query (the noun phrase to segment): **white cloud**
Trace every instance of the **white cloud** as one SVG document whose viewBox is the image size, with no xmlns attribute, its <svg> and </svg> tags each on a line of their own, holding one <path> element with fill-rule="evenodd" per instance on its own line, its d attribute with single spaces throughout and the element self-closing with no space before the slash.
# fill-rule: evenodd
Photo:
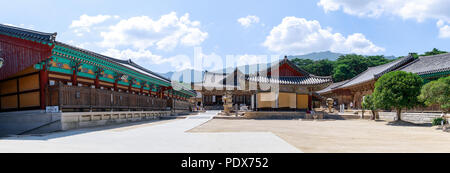
<svg viewBox="0 0 450 173">
<path fill-rule="evenodd" d="M 422 22 L 427 19 L 440 20 L 445 22 L 450 23 L 450 3 L 448 3 L 448 0 L 321 0 L 316 4 L 322 7 L 326 13 L 327 12 L 341 10 L 345 13 L 362 17 L 379 17 L 382 15 L 388 15 L 401 17 L 403 19 L 412 19 L 418 22 Z M 440 36 L 442 39 L 443 29 L 445 34 L 446 26 L 440 28 Z"/>
<path fill-rule="evenodd" d="M 436 25 L 437 25 L 437 26 L 439 29 L 439 38 L 450 38 L 450 29 L 449 25 L 445 24 L 445 22 L 441 20 L 439 20 Z"/>
<path fill-rule="evenodd" d="M 322 28 L 319 22 L 315 20 L 307 20 L 303 18 L 291 17 L 285 17 L 279 25 L 273 28 L 263 44 L 266 47 L 270 50 L 275 52 L 289 54 L 303 54 L 318 51 L 323 51 L 327 50 L 344 53 L 373 54 L 385 51 L 385 49 L 375 45 L 362 34 L 358 33 L 353 34 L 346 37 L 339 33 L 333 33 L 331 28 Z"/>
<path fill-rule="evenodd" d="M 154 20 L 147 16 L 132 17 L 128 19 L 122 20 L 116 24 L 109 27 L 108 31 L 101 32 L 100 34 L 103 38 L 103 40 L 100 44 L 100 46 L 108 48 L 114 48 L 118 46 L 131 46 L 136 49 L 146 49 L 151 47 L 155 47 L 158 49 L 167 51 L 172 50 L 179 45 L 188 46 L 195 46 L 199 45 L 208 37 L 208 33 L 201 30 L 200 27 L 200 22 L 196 21 L 191 21 L 189 18 L 189 14 L 187 13 L 179 18 L 175 12 L 171 12 L 171 13 L 161 16 L 159 20 Z"/>
<path fill-rule="evenodd" d="M 142 49 L 136 50 L 129 49 L 121 50 L 110 48 L 111 49 L 107 49 L 107 51 L 103 52 L 104 55 L 120 59 L 126 60 L 131 59 L 134 61 L 138 62 L 140 64 L 154 64 L 158 65 L 161 64 L 168 63 L 177 70 L 182 70 L 192 68 L 189 57 L 188 57 L 184 55 L 179 55 L 172 57 L 168 58 L 164 58 L 161 56 L 153 54 L 151 51 Z"/>
<path fill-rule="evenodd" d="M 101 15 L 93 16 L 89 16 L 85 14 L 82 14 L 78 20 L 73 20 L 69 28 L 73 29 L 74 32 L 79 36 L 83 36 L 83 33 L 86 32 L 90 32 L 91 30 L 91 26 L 102 23 L 109 19 L 114 18 L 119 18 L 119 16 Z"/>
<path fill-rule="evenodd" d="M 252 16 L 251 15 L 244 17 L 240 18 L 237 20 L 240 24 L 246 28 L 250 26 L 251 24 L 255 23 L 259 23 L 260 20 L 259 17 L 255 16 Z"/>
</svg>

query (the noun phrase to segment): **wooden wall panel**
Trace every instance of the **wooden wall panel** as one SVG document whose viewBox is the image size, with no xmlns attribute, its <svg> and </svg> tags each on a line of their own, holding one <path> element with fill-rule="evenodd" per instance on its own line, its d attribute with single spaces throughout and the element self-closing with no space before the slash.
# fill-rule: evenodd
<svg viewBox="0 0 450 173">
<path fill-rule="evenodd" d="M 67 80 L 71 80 L 71 77 L 66 75 L 53 74 L 49 74 L 49 78 L 54 78 Z"/>
<path fill-rule="evenodd" d="M 278 104 L 279 102 L 279 108 L 296 108 L 296 94 L 294 93 L 279 93 L 279 99 Z"/>
<path fill-rule="evenodd" d="M 105 86 L 113 87 L 114 85 L 110 83 L 106 82 L 104 82 L 100 81 L 99 84 Z"/>
<path fill-rule="evenodd" d="M 20 101 L 20 108 L 31 107 L 41 106 L 40 105 L 40 94 L 38 90 L 37 92 L 33 92 L 22 94 L 19 95 Z"/>
<path fill-rule="evenodd" d="M 0 94 L 2 95 L 6 94 L 15 93 L 17 92 L 17 81 L 18 80 L 15 79 L 6 81 L 0 83 Z"/>
<path fill-rule="evenodd" d="M 77 81 L 82 82 L 84 82 L 94 84 L 94 80 L 89 79 L 77 78 Z"/>
<path fill-rule="evenodd" d="M 307 109 L 308 107 L 308 95 L 306 95 L 298 94 L 297 97 L 297 109 Z"/>
<path fill-rule="evenodd" d="M 18 104 L 17 106 L 18 99 L 17 101 L 17 95 L 12 95 L 10 96 L 5 96 L 1 97 L 1 109 L 12 109 L 17 108 Z"/>
<path fill-rule="evenodd" d="M 275 93 L 258 93 L 257 96 L 257 107 L 260 108 L 276 108 L 276 97 Z"/>
<path fill-rule="evenodd" d="M 35 89 L 39 89 L 39 75 L 37 74 L 29 76 L 28 76 L 21 78 L 19 78 L 19 90 L 20 92 L 25 91 L 33 90 Z"/>
</svg>

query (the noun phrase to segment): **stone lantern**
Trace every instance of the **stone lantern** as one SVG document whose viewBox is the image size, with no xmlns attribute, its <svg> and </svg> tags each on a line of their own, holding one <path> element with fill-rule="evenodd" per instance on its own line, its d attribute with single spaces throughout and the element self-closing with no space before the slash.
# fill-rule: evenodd
<svg viewBox="0 0 450 173">
<path fill-rule="evenodd" d="M 227 93 L 223 96 L 222 100 L 223 98 L 224 108 L 224 112 L 226 115 L 230 115 L 230 112 L 231 114 L 233 108 L 232 95 L 228 93 Z"/>
<path fill-rule="evenodd" d="M 332 111 L 334 100 L 332 98 L 328 98 L 326 101 L 329 111 L 330 113 L 334 112 Z"/>
</svg>

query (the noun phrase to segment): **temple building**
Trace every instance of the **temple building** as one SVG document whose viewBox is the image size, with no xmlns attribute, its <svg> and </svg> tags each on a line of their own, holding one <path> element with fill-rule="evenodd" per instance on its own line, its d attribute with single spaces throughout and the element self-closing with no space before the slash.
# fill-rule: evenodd
<svg viewBox="0 0 450 173">
<path fill-rule="evenodd" d="M 56 41 L 56 33 L 46 33 L 0 24 L 0 56 L 3 60 L 3 66 L 0 70 L 0 111 L 44 110 L 48 107 L 57 107 L 59 111 L 67 112 L 100 111 L 126 111 L 163 110 L 172 109 L 189 110 L 191 105 L 187 100 L 191 97 L 196 95 L 195 91 L 183 87 L 179 90 L 175 90 L 170 80 L 139 65 L 130 60 L 120 60 Z"/>
<path fill-rule="evenodd" d="M 269 110 L 312 110 L 314 99 L 319 100 L 313 93 L 326 87 L 332 83 L 332 78 L 328 76 L 327 77 L 317 76 L 311 74 L 299 68 L 285 57 L 285 58 L 275 63 L 271 66 L 253 73 L 246 74 L 242 72 L 237 68 L 231 73 L 205 72 L 202 82 L 193 84 L 195 90 L 201 93 L 202 101 L 202 105 L 207 109 L 223 109 L 223 103 L 222 98 L 227 95 L 231 95 L 232 99 L 233 105 L 239 108 L 246 107 L 249 109 L 258 111 Z"/>
<path fill-rule="evenodd" d="M 428 56 L 424 56 L 420 57 L 408 64 L 400 68 L 399 70 L 403 71 L 410 72 L 417 74 L 423 78 L 425 83 L 429 82 L 430 81 L 438 79 L 442 77 L 446 77 L 450 75 L 450 53 L 447 53 L 443 54 Z"/>
<path fill-rule="evenodd" d="M 415 60 L 411 54 L 407 56 L 386 64 L 374 67 L 370 67 L 365 71 L 349 80 L 331 84 L 330 86 L 318 92 L 323 98 L 332 98 L 336 101 L 338 105 L 344 104 L 346 108 L 350 108 L 350 103 L 353 103 L 353 108 L 357 109 L 361 109 L 361 104 L 363 100 L 364 96 L 372 94 L 375 87 L 375 83 L 382 75 L 392 71 L 400 70 L 401 71 L 411 72 L 417 74 L 423 78 L 425 82 L 437 79 L 441 77 L 445 77 L 450 75 L 450 53 L 430 56 L 422 56 L 416 59 Z M 438 109 L 438 106 L 433 106 L 437 109 Z M 321 105 L 325 105 L 323 101 Z"/>
</svg>

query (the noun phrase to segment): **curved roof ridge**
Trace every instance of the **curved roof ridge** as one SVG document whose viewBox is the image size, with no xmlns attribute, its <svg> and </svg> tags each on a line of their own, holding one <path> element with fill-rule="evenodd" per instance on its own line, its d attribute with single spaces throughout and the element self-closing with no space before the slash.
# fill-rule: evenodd
<svg viewBox="0 0 450 173">
<path fill-rule="evenodd" d="M 58 32 L 51 33 L 47 33 L 33 30 L 24 28 L 20 28 L 15 26 L 10 25 L 0 24 L 0 32 L 6 33 L 7 34 L 11 34 L 13 35 L 27 37 L 31 39 L 32 40 L 41 40 L 54 43 L 55 41 L 57 33 Z"/>
<path fill-rule="evenodd" d="M 56 44 L 64 47 L 85 53 L 95 57 L 103 59 L 110 62 L 124 67 L 130 69 L 130 68 L 123 65 L 123 64 L 127 64 L 131 66 L 133 66 L 131 63 L 130 65 L 128 60 L 123 60 L 114 58 L 97 53 L 86 49 L 76 47 L 62 42 L 56 41 L 55 42 Z M 146 70 L 141 69 L 137 67 L 134 67 L 151 74 L 153 75 L 155 75 L 151 73 Z M 162 78 L 164 80 L 168 80 L 164 82 L 171 82 L 171 80 L 170 79 Z M 155 76 L 159 77 L 160 76 L 156 75 Z M 130 70 L 136 71 L 132 69 Z M 139 73 L 142 73 L 138 71 L 137 71 Z M 149 76 L 153 78 L 155 77 Z M 142 66 L 141 68 L 143 68 Z M 146 75 L 145 73 L 144 75 Z"/>
</svg>

